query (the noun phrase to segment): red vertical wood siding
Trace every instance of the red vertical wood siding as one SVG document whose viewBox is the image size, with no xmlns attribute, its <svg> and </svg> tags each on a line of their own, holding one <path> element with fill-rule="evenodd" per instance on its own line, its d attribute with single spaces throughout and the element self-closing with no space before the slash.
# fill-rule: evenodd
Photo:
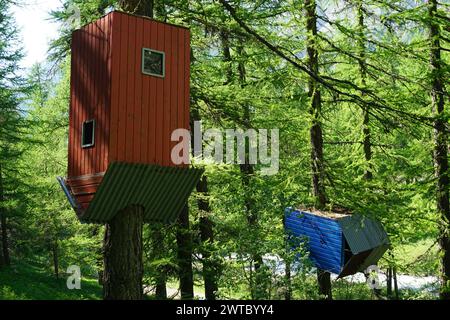
<svg viewBox="0 0 450 320">
<path fill-rule="evenodd" d="M 116 161 L 156 164 L 166 166 L 173 166 L 171 159 L 171 151 L 176 142 L 171 142 L 172 131 L 179 128 L 189 129 L 189 66 L 190 60 L 189 31 L 184 28 L 116 11 L 112 12 L 96 21 L 74 32 L 72 36 L 71 83 L 69 121 L 68 182 L 74 194 L 85 209 L 89 205 L 102 178 L 102 174 L 107 170 L 109 163 Z M 165 78 L 142 74 L 142 48 L 154 49 L 165 53 Z M 89 148 L 81 149 L 82 122 L 95 119 L 95 145 Z"/>
<path fill-rule="evenodd" d="M 189 51 L 189 33 L 187 29 L 159 22 L 149 19 L 118 12 L 112 12 L 114 19 L 113 25 L 112 42 L 113 49 L 112 60 L 111 87 L 119 89 L 117 94 L 112 90 L 110 125 L 111 131 L 109 147 L 109 162 L 116 161 L 123 161 L 135 163 L 153 163 L 166 166 L 172 166 L 171 155 L 172 147 L 176 144 L 171 142 L 171 132 L 178 128 L 189 129 L 189 58 L 185 58 Z M 165 77 L 161 78 L 142 74 L 142 48 L 147 48 L 165 52 Z M 113 132 L 118 132 L 117 138 Z"/>
<path fill-rule="evenodd" d="M 68 176 L 72 178 L 81 176 L 90 175 L 106 171 L 108 163 L 109 135 L 110 100 L 111 56 L 111 30 L 113 15 L 108 15 L 74 32 L 72 38 L 71 83 L 69 127 L 69 155 Z M 82 122 L 95 119 L 95 146 L 88 148 L 81 148 Z"/>
</svg>

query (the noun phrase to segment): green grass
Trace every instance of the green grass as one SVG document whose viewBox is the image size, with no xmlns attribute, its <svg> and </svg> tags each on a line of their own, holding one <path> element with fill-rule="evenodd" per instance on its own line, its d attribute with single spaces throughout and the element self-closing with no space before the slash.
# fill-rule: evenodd
<svg viewBox="0 0 450 320">
<path fill-rule="evenodd" d="M 102 288 L 98 284 L 97 279 L 82 278 L 81 286 L 81 290 L 69 290 L 66 285 L 66 279 L 64 278 L 57 280 L 52 273 L 34 264 L 20 263 L 16 263 L 9 267 L 4 267 L 0 269 L 0 300 L 72 300 L 101 299 Z"/>
<path fill-rule="evenodd" d="M 414 243 L 408 244 L 404 244 L 400 246 L 394 247 L 394 254 L 401 273 L 413 275 L 432 275 L 436 276 L 439 272 L 439 268 L 438 247 L 434 239 L 429 238 L 429 239 L 420 240 Z"/>
</svg>

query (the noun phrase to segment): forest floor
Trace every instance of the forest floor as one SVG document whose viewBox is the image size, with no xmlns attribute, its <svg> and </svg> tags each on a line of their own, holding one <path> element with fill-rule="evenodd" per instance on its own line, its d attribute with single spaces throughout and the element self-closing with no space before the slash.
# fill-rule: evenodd
<svg viewBox="0 0 450 320">
<path fill-rule="evenodd" d="M 21 261 L 14 261 L 13 266 L 0 269 L 0 300 L 18 299 L 59 300 L 101 299 L 102 289 L 96 278 L 83 277 L 80 290 L 68 290 L 66 283 L 66 278 L 63 274 L 59 280 L 45 267 L 37 263 L 28 263 Z M 396 259 L 400 260 L 403 267 L 398 273 L 398 288 L 405 293 L 405 297 L 434 298 L 437 291 L 437 278 L 434 276 L 438 267 L 437 249 L 432 240 L 422 240 L 410 245 L 403 246 L 394 251 Z M 364 282 L 366 281 L 364 275 L 358 274 L 353 276 L 333 282 L 333 286 L 342 298 L 356 299 L 367 298 Z M 178 281 L 172 280 L 167 283 L 168 296 L 175 299 L 179 298 Z M 203 288 L 200 283 L 195 283 L 194 292 L 196 299 L 204 299 Z M 239 292 L 228 292 L 227 297 L 235 299 L 245 296 L 245 287 Z M 385 287 L 386 279 L 383 269 L 379 276 L 380 283 Z M 278 263 L 277 258 L 272 256 L 268 259 L 273 263 Z M 276 270 L 285 270 L 283 265 L 278 265 Z M 355 292 L 347 296 L 348 289 Z M 314 275 L 310 275 L 311 281 L 314 284 Z"/>
<path fill-rule="evenodd" d="M 82 277 L 81 290 L 69 290 L 67 287 L 67 279 L 62 275 L 60 279 L 56 279 L 54 275 L 44 270 L 38 265 L 21 262 L 16 262 L 10 267 L 0 269 L 0 300 L 82 300 L 91 299 L 95 300 L 101 298 L 102 289 L 98 284 L 97 279 Z"/>
</svg>

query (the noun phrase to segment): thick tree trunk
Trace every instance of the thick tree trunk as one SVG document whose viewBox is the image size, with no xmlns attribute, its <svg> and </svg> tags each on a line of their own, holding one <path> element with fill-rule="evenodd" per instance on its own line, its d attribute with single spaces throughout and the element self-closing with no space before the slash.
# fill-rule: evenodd
<svg viewBox="0 0 450 320">
<path fill-rule="evenodd" d="M 142 242 L 143 220 L 143 208 L 139 206 L 130 206 L 117 214 L 106 226 L 104 246 L 104 272 L 103 276 L 104 290 L 104 300 L 139 300 L 143 298 L 143 287 L 142 283 L 143 271 L 143 264 L 142 260 L 143 250 Z"/>
<path fill-rule="evenodd" d="M 449 188 L 448 163 L 448 136 L 446 130 L 447 121 L 444 118 L 444 88 L 443 69 L 441 57 L 440 32 L 438 19 L 436 18 L 437 10 L 437 0 L 429 0 L 429 23 L 430 47 L 430 64 L 432 80 L 431 101 L 432 99 L 432 110 L 435 117 L 434 124 L 434 159 L 435 173 L 437 180 L 437 209 L 440 215 L 440 237 L 439 242 L 441 250 L 441 286 L 440 295 L 441 299 L 450 300 L 450 233 L 449 229 L 450 225 Z"/>
<path fill-rule="evenodd" d="M 120 0 L 119 3 L 120 7 L 125 11 L 131 13 L 139 15 L 147 16 L 153 18 L 154 6 L 154 0 Z"/>
<path fill-rule="evenodd" d="M 310 105 L 311 123 L 310 132 L 311 154 L 312 184 L 313 194 L 316 200 L 316 206 L 320 209 L 325 207 L 327 200 L 324 181 L 325 175 L 323 149 L 323 136 L 320 118 L 321 108 L 321 94 L 319 86 L 314 77 L 310 77 L 308 85 L 308 94 L 311 100 Z M 310 72 L 317 76 L 319 75 L 319 60 L 317 48 L 317 29 L 316 6 L 315 0 L 305 0 L 306 28 L 308 33 L 307 44 L 308 68 Z M 318 270 L 317 275 L 319 287 L 319 293 L 327 299 L 332 299 L 330 275 L 327 271 Z"/>
<path fill-rule="evenodd" d="M 177 254 L 178 258 L 179 275 L 181 296 L 182 299 L 193 299 L 194 295 L 193 284 L 192 252 L 192 240 L 189 223 L 189 208 L 187 204 L 183 208 L 178 220 L 177 236 L 177 244 L 178 250 Z"/>
<path fill-rule="evenodd" d="M 218 289 L 217 280 L 217 267 L 211 259 L 211 254 L 207 246 L 213 243 L 214 239 L 213 228 L 213 224 L 207 215 L 212 212 L 209 204 L 209 200 L 206 198 L 208 194 L 208 184 L 207 177 L 204 175 L 197 185 L 197 191 L 201 197 L 198 200 L 198 206 L 200 213 L 199 225 L 201 242 L 206 247 L 202 252 L 203 271 L 203 275 L 205 286 L 205 298 L 208 300 L 215 300 Z"/>
<path fill-rule="evenodd" d="M 10 259 L 8 242 L 7 225 L 7 221 L 6 214 L 4 206 L 4 193 L 3 184 L 2 169 L 0 165 L 0 219 L 1 231 L 0 229 L 1 234 L 2 256 L 0 262 L 4 265 L 9 266 L 10 264 Z"/>
</svg>

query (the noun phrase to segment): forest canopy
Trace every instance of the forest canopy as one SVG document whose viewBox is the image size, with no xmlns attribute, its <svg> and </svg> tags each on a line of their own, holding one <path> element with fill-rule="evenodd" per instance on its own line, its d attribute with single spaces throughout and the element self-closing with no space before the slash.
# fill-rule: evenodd
<svg viewBox="0 0 450 320">
<path fill-rule="evenodd" d="M 217 164 L 211 161 L 192 161 L 205 171 L 183 212 L 186 219 L 170 225 L 145 224 L 143 235 L 143 291 L 148 298 L 164 299 L 201 297 L 208 299 L 425 299 L 450 299 L 450 223 L 448 158 L 450 47 L 450 2 L 446 0 L 199 0 L 195 1 L 179 0 L 120 1 L 108 0 L 66 0 L 48 14 L 60 27 L 59 36 L 49 44 L 48 59 L 28 70 L 21 70 L 19 65 L 24 56 L 11 8 L 28 4 L 0 0 L 0 299 L 33 299 L 40 298 L 12 278 L 30 277 L 43 286 L 50 286 L 49 299 L 100 299 L 103 268 L 103 244 L 104 226 L 80 223 L 55 178 L 67 176 L 72 32 L 114 10 L 119 10 L 190 28 L 190 120 L 201 121 L 204 129 L 277 129 L 279 133 L 279 168 L 275 175 L 261 175 L 262 164 L 250 162 L 248 152 L 241 164 Z M 304 245 L 294 250 L 282 223 L 286 208 L 301 206 L 330 210 L 342 208 L 380 221 L 389 236 L 391 247 L 379 262 L 381 290 L 370 290 L 363 277 L 337 279 L 318 270 L 317 276 Z M 80 266 L 83 277 L 81 291 L 68 292 L 65 286 L 66 270 L 71 265 Z M 426 284 L 414 288 L 402 282 L 402 276 L 413 276 Z"/>
</svg>

